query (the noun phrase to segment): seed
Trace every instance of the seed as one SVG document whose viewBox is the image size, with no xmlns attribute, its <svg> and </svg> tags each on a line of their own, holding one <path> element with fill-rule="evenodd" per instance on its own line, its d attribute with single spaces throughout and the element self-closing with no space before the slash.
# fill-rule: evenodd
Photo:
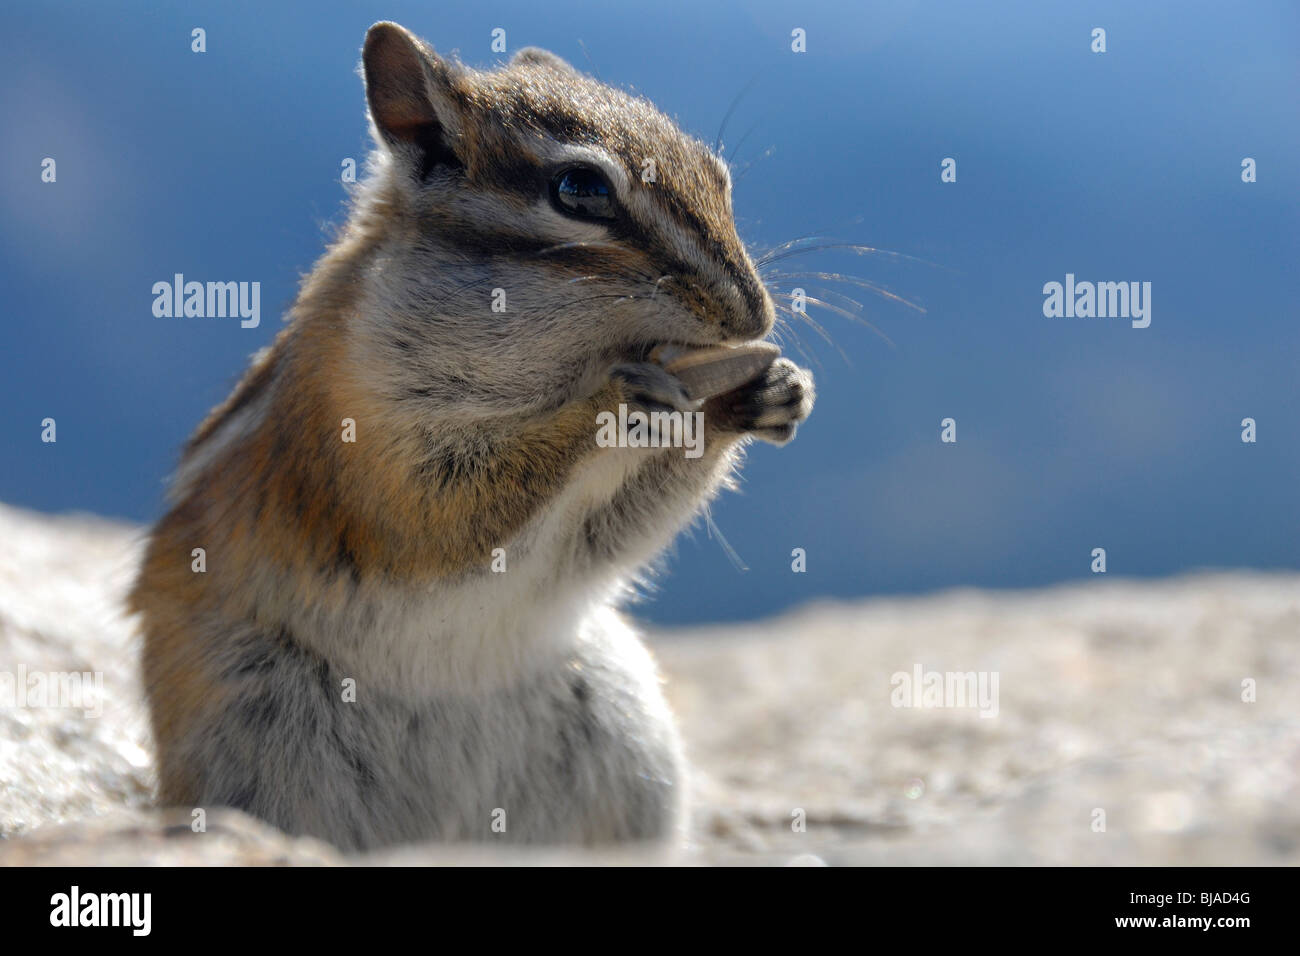
<svg viewBox="0 0 1300 956">
<path fill-rule="evenodd" d="M 751 381 L 768 368 L 780 353 L 780 349 L 768 342 L 733 347 L 719 346 L 698 349 L 673 345 L 658 346 L 650 356 L 681 382 L 688 396 L 694 401 L 706 400 L 733 390 Z"/>
</svg>

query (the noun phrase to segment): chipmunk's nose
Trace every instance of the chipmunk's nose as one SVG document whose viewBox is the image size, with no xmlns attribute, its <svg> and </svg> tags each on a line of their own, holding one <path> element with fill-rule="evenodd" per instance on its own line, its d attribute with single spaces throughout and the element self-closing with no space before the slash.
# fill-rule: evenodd
<svg viewBox="0 0 1300 956">
<path fill-rule="evenodd" d="M 722 330 L 728 340 L 747 341 L 764 338 L 772 329 L 775 322 L 775 310 L 772 299 L 756 274 L 738 276 L 730 287 L 726 296 L 727 304 L 721 323 Z"/>
</svg>

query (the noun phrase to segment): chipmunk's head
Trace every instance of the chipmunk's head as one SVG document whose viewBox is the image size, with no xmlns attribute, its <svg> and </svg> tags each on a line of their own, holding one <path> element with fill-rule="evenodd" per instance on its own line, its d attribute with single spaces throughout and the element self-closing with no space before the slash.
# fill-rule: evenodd
<svg viewBox="0 0 1300 956">
<path fill-rule="evenodd" d="M 499 69 L 483 73 L 438 55 L 399 25 L 381 22 L 370 29 L 363 50 L 363 74 L 377 149 L 370 184 L 356 216 L 360 228 L 377 236 L 375 265 L 367 273 L 367 341 L 385 353 L 397 386 L 413 383 L 427 394 L 455 381 L 457 393 L 436 398 L 519 408 L 561 401 L 610 361 L 644 358 L 651 347 L 666 342 L 700 345 L 761 339 L 774 324 L 774 306 L 734 227 L 728 168 L 702 143 L 684 134 L 651 104 L 593 80 L 547 52 L 525 48 Z"/>
</svg>

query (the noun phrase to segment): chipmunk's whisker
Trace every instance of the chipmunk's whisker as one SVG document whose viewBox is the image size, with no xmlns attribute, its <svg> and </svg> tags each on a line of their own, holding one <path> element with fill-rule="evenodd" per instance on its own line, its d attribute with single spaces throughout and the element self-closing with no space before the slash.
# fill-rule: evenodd
<svg viewBox="0 0 1300 956">
<path fill-rule="evenodd" d="M 810 291 L 816 296 L 825 298 L 845 309 L 852 311 L 855 315 L 862 316 L 865 311 L 865 306 L 857 300 L 851 297 L 838 293 L 831 289 L 817 286 L 811 286 L 804 290 L 805 294 Z"/>
<path fill-rule="evenodd" d="M 809 325 L 820 337 L 839 351 L 842 357 L 848 362 L 848 357 L 825 329 L 817 322 L 805 313 L 794 309 L 781 303 L 775 303 L 777 310 L 788 315 L 793 319 L 797 319 Z"/>
<path fill-rule="evenodd" d="M 784 349 L 783 334 L 788 333 L 795 348 L 806 361 L 817 366 L 818 370 L 824 370 L 822 364 L 815 354 L 810 353 L 805 347 L 795 327 L 778 314 L 782 312 L 793 316 L 793 311 L 777 303 L 778 316 L 777 314 L 774 324 L 773 342 Z"/>
<path fill-rule="evenodd" d="M 892 348 L 897 348 L 896 344 L 876 326 L 855 312 L 835 305 L 822 299 L 806 295 L 802 297 L 804 302 L 823 308 L 841 315 L 853 321 L 860 323 L 873 331 Z M 793 301 L 796 297 L 790 294 L 777 292 L 772 294 L 780 298 Z M 802 316 L 807 316 L 802 312 L 797 313 Z M 807 319 L 811 323 L 812 319 Z"/>
<path fill-rule="evenodd" d="M 728 166 L 734 169 L 736 160 L 742 147 L 754 131 L 758 128 L 762 121 L 760 120 L 751 125 L 742 136 L 733 149 L 731 158 L 727 159 Z M 744 166 L 741 171 L 748 168 L 753 165 L 752 160 Z"/>
<path fill-rule="evenodd" d="M 701 513 L 710 537 L 716 538 L 724 552 L 738 571 L 747 571 L 748 567 L 739 554 L 726 538 L 713 519 L 711 506 L 706 505 Z"/>
<path fill-rule="evenodd" d="M 536 320 L 540 322 L 549 319 L 562 311 L 571 309 L 577 306 L 602 299 L 616 299 L 620 301 L 632 299 L 640 299 L 646 297 L 621 293 L 605 293 L 585 297 L 571 301 L 562 303 L 552 308 L 537 314 Z"/>
<path fill-rule="evenodd" d="M 926 309 L 922 306 L 893 292 L 886 287 L 861 277 L 839 273 L 817 272 L 800 272 L 778 273 L 773 272 L 763 275 L 764 284 L 770 286 L 772 282 L 783 280 L 798 280 L 817 279 L 854 285 L 867 289 L 885 298 L 906 306 L 925 315 Z M 860 308 L 862 303 L 856 303 Z"/>
<path fill-rule="evenodd" d="M 805 313 L 798 311 L 787 305 L 778 302 L 774 304 L 778 312 L 784 313 L 792 318 L 805 322 L 824 340 L 829 344 L 835 345 L 834 340 L 824 328 Z"/>
<path fill-rule="evenodd" d="M 837 241 L 830 237 L 818 236 L 808 236 L 786 242 L 776 247 L 757 259 L 756 264 L 761 270 L 763 266 L 794 256 L 829 250 L 841 250 L 860 255 L 877 255 L 894 259 L 904 260 L 942 269 L 946 268 L 934 262 L 894 251 L 882 249 L 862 244 Z"/>
<path fill-rule="evenodd" d="M 775 152 L 776 146 L 771 145 L 753 160 L 748 162 L 737 172 L 732 176 L 732 181 L 733 187 L 738 184 L 753 166 L 762 160 L 767 158 Z"/>
<path fill-rule="evenodd" d="M 752 77 L 733 99 L 723 117 L 714 140 L 712 152 L 721 159 L 724 148 L 723 137 L 727 125 L 734 112 L 744 98 L 759 80 L 761 73 L 756 73 Z"/>
<path fill-rule="evenodd" d="M 795 247 L 801 243 L 826 240 L 831 241 L 830 237 L 825 237 L 817 235 L 806 235 L 782 243 L 772 248 L 756 259 L 756 264 L 760 266 L 774 255 Z"/>
</svg>

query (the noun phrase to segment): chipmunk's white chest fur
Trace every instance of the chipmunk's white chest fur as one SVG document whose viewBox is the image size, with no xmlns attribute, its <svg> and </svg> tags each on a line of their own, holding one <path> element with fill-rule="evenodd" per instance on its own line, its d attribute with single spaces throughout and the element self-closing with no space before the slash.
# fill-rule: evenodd
<svg viewBox="0 0 1300 956">
<path fill-rule="evenodd" d="M 339 687 L 347 672 L 305 653 L 279 653 L 268 659 L 217 730 L 191 757 L 209 776 L 204 799 L 239 806 L 292 832 L 319 835 L 345 850 L 362 850 L 400 842 L 475 840 L 552 844 L 664 839 L 682 825 L 684 798 L 680 745 L 650 657 L 638 639 L 614 611 L 596 609 L 581 620 L 566 653 L 511 683 L 423 695 L 357 683 L 354 698 L 340 705 Z M 256 749 L 232 753 L 230 742 L 256 739 Z M 251 778 L 258 785 L 240 789 Z"/>
<path fill-rule="evenodd" d="M 492 566 L 460 579 L 423 586 L 381 580 L 362 585 L 342 613 L 322 614 L 312 607 L 292 610 L 291 627 L 301 640 L 365 685 L 416 700 L 448 692 L 487 693 L 513 686 L 561 666 L 587 634 L 611 630 L 615 621 L 620 634 L 629 630 L 609 609 L 625 596 L 635 566 L 602 565 L 598 570 L 573 564 L 583 521 L 588 512 L 607 503 L 639 461 L 635 454 L 600 454 L 584 465 L 550 508 L 502 547 Z"/>
</svg>

